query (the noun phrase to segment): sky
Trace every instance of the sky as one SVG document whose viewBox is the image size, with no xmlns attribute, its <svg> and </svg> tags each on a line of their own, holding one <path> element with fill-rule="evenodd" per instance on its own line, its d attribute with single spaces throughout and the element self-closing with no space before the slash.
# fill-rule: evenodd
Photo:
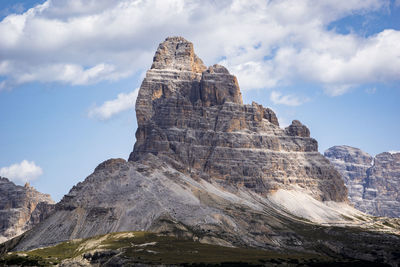
<svg viewBox="0 0 400 267">
<path fill-rule="evenodd" d="M 245 103 L 257 102 L 275 111 L 283 128 L 296 118 L 309 127 L 312 136 L 318 140 L 320 153 L 333 145 L 348 145 L 357 147 L 373 155 L 386 151 L 400 150 L 400 0 L 285 0 L 255 1 L 129 0 L 114 1 L 104 0 L 0 0 L 0 174 L 19 184 L 28 182 L 42 192 L 50 193 L 57 202 L 74 185 L 89 176 L 98 164 L 110 158 L 128 158 L 135 141 L 136 120 L 134 106 L 139 87 L 159 43 L 169 36 L 182 36 L 193 43 L 197 55 L 208 65 L 218 63 L 227 67 L 238 79 Z"/>
</svg>

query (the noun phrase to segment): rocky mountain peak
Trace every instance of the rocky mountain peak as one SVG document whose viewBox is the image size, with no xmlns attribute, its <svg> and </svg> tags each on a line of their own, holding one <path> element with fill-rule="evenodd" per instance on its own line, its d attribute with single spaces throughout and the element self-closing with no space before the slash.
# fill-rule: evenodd
<svg viewBox="0 0 400 267">
<path fill-rule="evenodd" d="M 310 132 L 308 128 L 299 121 L 297 120 L 293 120 L 291 124 L 285 129 L 285 133 L 290 136 L 311 137 L 310 136 Z"/>
<path fill-rule="evenodd" d="M 178 170 L 197 178 L 216 181 L 227 186 L 239 187 L 243 186 L 264 194 L 280 188 L 287 188 L 297 185 L 309 191 L 318 199 L 342 201 L 347 199 L 347 192 L 339 175 L 318 152 L 318 144 L 310 135 L 309 129 L 296 119 L 285 129 L 280 129 L 277 117 L 273 111 L 254 102 L 250 105 L 244 105 L 238 82 L 235 76 L 230 74 L 226 68 L 217 64 L 206 68 L 194 52 L 193 44 L 181 37 L 170 37 L 160 44 L 155 55 L 152 67 L 148 70 L 140 88 L 136 104 L 136 111 L 138 126 L 134 150 L 129 157 L 129 161 L 140 161 L 148 153 L 155 155 Z"/>
<path fill-rule="evenodd" d="M 377 216 L 400 217 L 400 195 L 398 190 L 400 183 L 400 153 L 383 152 L 373 157 L 360 149 L 348 146 L 334 146 L 325 151 L 325 155 L 332 163 L 341 174 L 348 189 L 349 195 L 349 199 L 354 205 L 358 209 L 364 212 Z"/>
<path fill-rule="evenodd" d="M 95 169 L 95 171 L 98 171 L 104 169 L 112 169 L 117 167 L 126 162 L 127 161 L 121 158 L 117 158 L 115 159 L 110 159 L 103 162 L 98 165 Z"/>
<path fill-rule="evenodd" d="M 339 160 L 347 163 L 351 163 L 367 165 L 371 165 L 371 164 L 373 157 L 360 149 L 349 146 L 343 145 L 339 145 L 341 146 L 334 146 L 330 148 L 325 151 L 325 156 L 331 159 Z"/>
<path fill-rule="evenodd" d="M 23 186 L 16 185 L 6 178 L 0 177 L 0 243 L 24 232 L 45 218 L 51 211 L 54 203 L 50 196 L 51 195 L 41 193 L 27 183 Z"/>
<path fill-rule="evenodd" d="M 187 71 L 198 73 L 202 73 L 206 68 L 202 61 L 194 52 L 193 44 L 182 37 L 167 37 L 165 41 L 160 44 L 157 50 L 153 59 L 153 63 L 150 69 L 155 69 Z"/>
</svg>

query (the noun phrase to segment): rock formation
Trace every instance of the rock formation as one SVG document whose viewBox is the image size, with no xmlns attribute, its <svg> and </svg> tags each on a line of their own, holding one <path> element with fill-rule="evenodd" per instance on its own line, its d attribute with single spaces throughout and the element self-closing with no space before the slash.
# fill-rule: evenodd
<svg viewBox="0 0 400 267">
<path fill-rule="evenodd" d="M 136 103 L 137 122 L 136 143 L 128 161 L 121 159 L 112 159 L 101 163 L 89 177 L 72 188 L 57 205 L 54 213 L 15 243 L 14 250 L 23 250 L 55 244 L 62 241 L 120 231 L 144 230 L 193 239 L 201 242 L 232 246 L 248 246 L 273 249 L 291 249 L 301 251 L 329 251 L 361 258 L 370 256 L 358 252 L 359 246 L 354 246 L 354 242 L 340 239 L 333 241 L 329 238 L 330 232 L 342 237 L 359 236 L 359 228 L 355 231 L 340 228 L 323 228 L 335 225 L 354 225 L 364 228 L 377 223 L 347 204 L 347 191 L 339 173 L 317 150 L 317 143 L 310 135 L 308 128 L 297 121 L 285 129 L 281 129 L 273 111 L 255 103 L 244 106 L 236 77 L 230 74 L 227 69 L 219 65 L 206 68 L 202 62 L 195 54 L 191 43 L 180 37 L 172 37 L 165 40 L 159 47 L 154 57 L 152 66 L 142 83 Z M 385 244 L 391 244 L 400 240 L 397 236 L 363 233 L 363 238 L 377 241 L 378 236 L 387 240 Z M 379 257 L 393 260 L 392 245 L 379 251 Z M 396 231 L 380 223 L 378 228 L 390 232 Z M 326 226 L 315 227 L 320 222 Z M 320 241 L 316 242 L 315 237 L 316 232 Z"/>
<path fill-rule="evenodd" d="M 354 204 L 357 209 L 375 216 L 400 217 L 400 195 L 399 191 L 400 185 L 400 153 L 390 152 L 381 153 L 373 157 L 357 148 L 346 146 L 334 146 L 325 151 L 325 155 L 332 163 L 342 175 L 349 192 L 349 201 Z"/>
<path fill-rule="evenodd" d="M 179 171 L 196 178 L 216 181 L 225 186 L 244 186 L 264 195 L 280 188 L 289 188 L 295 185 L 305 188 L 317 199 L 326 200 L 345 201 L 347 193 L 340 176 L 323 156 L 318 153 L 316 140 L 311 138 L 308 128 L 296 120 L 287 129 L 281 129 L 273 111 L 253 102 L 251 105 L 243 105 L 240 90 L 236 77 L 230 74 L 227 69 L 219 65 L 206 68 L 194 53 L 192 44 L 181 37 L 167 39 L 157 50 L 152 67 L 147 73 L 139 92 L 136 104 L 136 112 L 138 124 L 135 147 L 128 160 L 137 161 L 150 152 Z"/>
<path fill-rule="evenodd" d="M 41 221 L 52 211 L 53 202 L 49 195 L 41 193 L 37 191 L 27 183 L 24 187 L 15 185 L 14 183 L 5 178 L 0 177 L 0 243 L 3 242 L 28 230 Z"/>
<path fill-rule="evenodd" d="M 351 203 L 355 204 L 355 207 L 359 209 L 362 204 L 363 200 L 364 182 L 365 184 L 366 173 L 367 169 L 371 167 L 373 158 L 368 153 L 364 152 L 359 149 L 347 146 L 334 146 L 325 151 L 324 155 L 325 155 L 342 175 L 347 188 L 348 188 L 348 197 Z"/>
</svg>

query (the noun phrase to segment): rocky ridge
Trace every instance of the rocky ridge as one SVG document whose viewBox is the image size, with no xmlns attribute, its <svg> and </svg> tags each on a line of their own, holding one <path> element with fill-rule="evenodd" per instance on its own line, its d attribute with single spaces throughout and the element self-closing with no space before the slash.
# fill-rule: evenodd
<svg viewBox="0 0 400 267">
<path fill-rule="evenodd" d="M 347 146 L 334 146 L 325 151 L 325 155 L 332 163 L 342 175 L 349 192 L 349 201 L 354 204 L 356 208 L 362 211 L 375 216 L 400 217 L 400 195 L 399 191 L 400 183 L 400 152 L 387 152 L 381 153 L 373 157 L 359 149 Z"/>
<path fill-rule="evenodd" d="M 0 177 L 0 243 L 12 238 L 30 229 L 35 225 L 43 220 L 51 211 L 54 203 L 50 196 L 51 195 L 41 193 L 36 190 L 27 183 L 25 186 L 17 186 L 6 178 Z"/>
<path fill-rule="evenodd" d="M 223 246 L 252 247 L 275 250 L 316 251 L 323 253 L 342 254 L 350 257 L 366 259 L 379 257 L 389 262 L 397 259 L 391 245 L 400 241 L 399 236 L 380 232 L 395 233 L 399 226 L 397 220 L 390 221 L 390 226 L 347 205 L 347 191 L 339 174 L 328 161 L 317 150 L 317 141 L 310 137 L 309 129 L 298 121 L 282 130 L 273 111 L 255 103 L 244 106 L 237 80 L 223 66 L 215 65 L 207 68 L 195 54 L 191 43 L 180 37 L 171 37 L 161 43 L 155 55 L 152 66 L 142 83 L 136 103 L 136 112 L 138 124 L 134 149 L 127 161 L 123 159 L 111 159 L 100 164 L 89 177 L 72 188 L 56 206 L 53 214 L 14 242 L 11 248 L 17 251 L 52 245 L 68 240 L 121 231 L 149 231 Z M 356 237 L 377 242 L 366 242 L 362 251 L 354 243 Z M 378 255 L 370 256 L 375 246 L 380 246 L 383 239 L 388 245 L 378 251 Z M 373 227 L 379 233 L 365 231 Z M 342 236 L 332 240 L 331 235 Z"/>
</svg>

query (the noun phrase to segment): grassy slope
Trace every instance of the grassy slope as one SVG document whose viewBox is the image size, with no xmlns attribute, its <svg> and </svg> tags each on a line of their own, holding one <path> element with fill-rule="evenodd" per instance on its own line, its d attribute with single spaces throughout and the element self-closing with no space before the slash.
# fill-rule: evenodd
<svg viewBox="0 0 400 267">
<path fill-rule="evenodd" d="M 330 262 L 336 262 L 334 266 L 338 266 L 338 259 L 312 254 L 305 254 L 295 253 L 285 254 L 278 252 L 253 249 L 237 248 L 231 248 L 207 244 L 166 236 L 161 236 L 153 233 L 145 232 L 124 232 L 122 233 L 115 233 L 84 239 L 64 242 L 55 246 L 39 249 L 21 253 L 16 252 L 10 253 L 0 258 L 0 265 L 28 265 L 47 266 L 59 263 L 65 260 L 74 258 L 81 259 L 83 256 L 92 262 L 103 263 L 113 257 L 123 259 L 125 265 L 131 263 L 163 264 L 186 265 L 191 265 L 195 266 L 204 265 L 234 265 L 234 263 L 242 265 L 246 264 L 251 266 L 258 265 L 268 265 L 281 263 L 292 265 L 305 264 L 309 266 L 328 266 Z M 347 261 L 341 258 L 342 265 L 361 266 L 365 266 L 366 263 L 361 261 Z"/>
</svg>

